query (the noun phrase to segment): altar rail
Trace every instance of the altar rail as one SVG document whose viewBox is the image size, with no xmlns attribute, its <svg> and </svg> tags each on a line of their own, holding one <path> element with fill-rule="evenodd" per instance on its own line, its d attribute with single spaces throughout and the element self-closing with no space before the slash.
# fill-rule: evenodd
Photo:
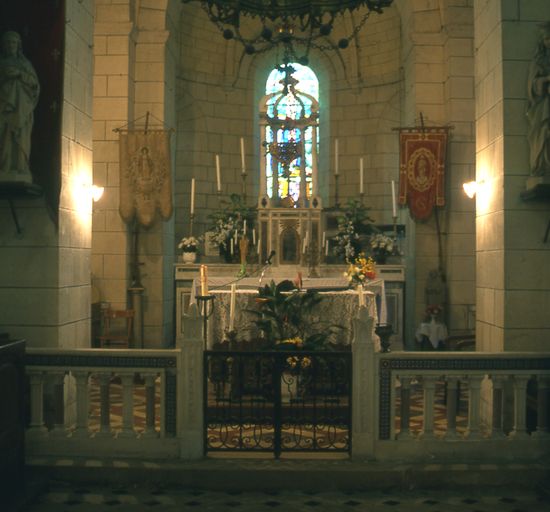
<svg viewBox="0 0 550 512">
<path fill-rule="evenodd" d="M 355 339 L 352 345 L 352 456 L 361 459 L 420 461 L 462 461 L 538 460 L 550 455 L 549 411 L 550 353 L 376 352 L 372 332 L 373 320 L 363 307 L 354 322 Z M 185 322 L 186 339 L 175 350 L 27 349 L 26 370 L 30 383 L 30 420 L 27 430 L 27 455 L 106 457 L 172 458 L 195 459 L 203 457 L 205 448 L 202 321 L 193 305 Z M 90 400 L 95 392 L 96 410 L 91 415 Z M 534 411 L 528 421 L 528 408 Z"/>
</svg>

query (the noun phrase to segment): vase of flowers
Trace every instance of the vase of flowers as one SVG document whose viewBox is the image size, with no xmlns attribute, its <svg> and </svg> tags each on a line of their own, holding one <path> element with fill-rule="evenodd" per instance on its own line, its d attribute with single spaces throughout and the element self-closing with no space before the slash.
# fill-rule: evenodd
<svg viewBox="0 0 550 512">
<path fill-rule="evenodd" d="M 394 247 L 394 242 L 392 238 L 386 235 L 380 233 L 372 236 L 370 241 L 370 245 L 372 253 L 372 256 L 376 263 L 381 264 L 386 263 L 387 257 L 393 253 Z"/>
<path fill-rule="evenodd" d="M 349 263 L 348 270 L 343 274 L 348 280 L 350 286 L 354 287 L 366 285 L 369 281 L 374 279 L 376 276 L 375 261 L 370 257 L 366 257 L 365 253 L 359 253 L 355 260 Z"/>
<path fill-rule="evenodd" d="M 345 262 L 351 262 L 360 253 L 361 247 L 361 235 L 369 231 L 369 224 L 373 222 L 373 219 L 369 217 L 368 212 L 369 208 L 364 206 L 360 201 L 351 199 L 348 202 L 341 215 L 337 218 L 338 228 L 338 233 L 334 239 L 336 243 L 335 250 L 337 254 L 344 258 Z"/>
<path fill-rule="evenodd" d="M 185 263 L 195 263 L 197 258 L 198 251 L 198 247 L 200 242 L 200 237 L 189 236 L 182 238 L 177 247 L 182 250 L 182 261 Z"/>
</svg>

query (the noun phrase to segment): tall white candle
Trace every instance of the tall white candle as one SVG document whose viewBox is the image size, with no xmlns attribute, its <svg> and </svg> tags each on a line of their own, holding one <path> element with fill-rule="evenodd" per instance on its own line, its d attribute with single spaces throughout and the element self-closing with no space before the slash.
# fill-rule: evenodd
<svg viewBox="0 0 550 512">
<path fill-rule="evenodd" d="M 230 243 L 230 254 L 233 255 L 234 253 L 234 240 L 235 239 L 231 238 Z"/>
<path fill-rule="evenodd" d="M 194 213 L 194 209 L 195 189 L 195 178 L 192 178 L 191 182 L 191 186 L 190 205 L 190 214 L 193 215 Z"/>
<path fill-rule="evenodd" d="M 360 173 L 360 194 L 363 194 L 364 192 L 364 188 L 363 184 L 364 180 L 364 172 L 363 161 L 363 157 L 361 157 L 359 162 L 360 164 L 360 169 L 359 167 Z"/>
<path fill-rule="evenodd" d="M 335 139 L 335 166 L 334 171 L 335 175 L 338 175 L 339 173 L 339 148 L 338 139 Z"/>
<path fill-rule="evenodd" d="M 217 153 L 215 156 L 216 173 L 217 183 L 217 191 L 221 193 L 221 181 L 220 162 L 219 156 Z"/>
<path fill-rule="evenodd" d="M 392 197 L 392 215 L 395 219 L 397 216 L 396 203 L 395 188 L 395 184 L 394 180 L 391 181 Z"/>
<path fill-rule="evenodd" d="M 257 244 L 256 243 L 256 233 L 254 228 L 252 231 L 252 237 L 253 245 Z"/>
<path fill-rule="evenodd" d="M 257 250 L 257 254 L 260 255 L 261 251 L 261 239 L 259 239 L 258 242 Z"/>
<path fill-rule="evenodd" d="M 326 240 L 325 249 L 325 255 L 328 256 L 329 250 L 329 242 L 330 241 Z"/>
<path fill-rule="evenodd" d="M 229 331 L 233 331 L 234 329 L 235 314 L 236 304 L 236 283 L 232 283 L 231 286 L 230 306 L 229 323 Z"/>
<path fill-rule="evenodd" d="M 247 235 L 246 234 L 247 228 L 247 223 L 246 218 L 243 223 L 243 234 Z"/>
<path fill-rule="evenodd" d="M 241 167 L 243 175 L 246 172 L 245 167 L 245 155 L 244 142 L 244 138 L 242 137 L 240 138 L 241 158 Z"/>
<path fill-rule="evenodd" d="M 322 247 L 326 246 L 325 245 L 326 239 L 326 233 L 327 232 L 323 231 L 322 236 Z"/>
</svg>

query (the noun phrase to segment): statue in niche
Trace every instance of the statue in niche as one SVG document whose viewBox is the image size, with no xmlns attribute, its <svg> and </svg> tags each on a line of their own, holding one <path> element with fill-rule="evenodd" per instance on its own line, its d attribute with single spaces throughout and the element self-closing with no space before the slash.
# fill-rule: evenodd
<svg viewBox="0 0 550 512">
<path fill-rule="evenodd" d="M 528 138 L 530 146 L 530 170 L 532 176 L 542 176 L 550 171 L 550 22 L 541 25 L 540 34 L 534 58 L 530 68 L 528 80 L 528 104 L 527 117 L 529 125 L 528 132 Z"/>
<path fill-rule="evenodd" d="M 38 101 L 40 88 L 37 75 L 30 61 L 23 56 L 21 38 L 17 32 L 9 31 L 4 33 L 1 39 L 0 74 L 0 182 L 22 182 L 33 183 L 29 165 L 29 158 L 31 146 L 31 135 L 34 118 L 33 113 Z"/>
</svg>

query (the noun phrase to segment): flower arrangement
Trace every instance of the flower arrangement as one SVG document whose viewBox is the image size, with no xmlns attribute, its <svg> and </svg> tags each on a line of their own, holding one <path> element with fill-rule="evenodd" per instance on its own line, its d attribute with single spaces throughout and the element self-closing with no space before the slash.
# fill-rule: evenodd
<svg viewBox="0 0 550 512">
<path fill-rule="evenodd" d="M 426 315 L 430 317 L 434 317 L 438 316 L 442 313 L 443 309 L 441 305 L 437 304 L 431 304 L 433 305 L 429 305 L 426 309 Z"/>
<path fill-rule="evenodd" d="M 243 203 L 240 195 L 236 194 L 231 194 L 229 203 L 224 202 L 224 207 L 209 216 L 213 224 L 210 228 L 211 233 L 210 238 L 211 241 L 225 250 L 227 250 L 229 240 L 237 233 L 242 233 L 246 226 L 247 230 L 252 230 L 255 208 L 247 206 Z"/>
<path fill-rule="evenodd" d="M 369 208 L 366 207 L 359 201 L 353 199 L 348 201 L 347 205 L 343 211 L 343 215 L 339 216 L 337 220 L 338 224 L 338 233 L 335 238 L 337 244 L 335 248 L 336 252 L 342 256 L 348 262 L 352 261 L 355 256 L 360 252 L 360 233 L 366 231 L 366 224 L 374 221 L 368 215 Z"/>
<path fill-rule="evenodd" d="M 385 252 L 388 254 L 392 254 L 394 247 L 394 243 L 392 238 L 386 235 L 380 233 L 372 236 L 370 242 L 371 249 L 375 252 Z"/>
<path fill-rule="evenodd" d="M 179 243 L 178 248 L 185 252 L 198 252 L 198 245 L 200 244 L 202 237 L 188 236 L 190 237 L 183 237 Z"/>
<path fill-rule="evenodd" d="M 366 257 L 365 253 L 359 253 L 355 260 L 349 264 L 348 270 L 343 274 L 348 280 L 350 284 L 362 285 L 370 280 L 374 279 L 376 275 L 375 261 L 370 257 Z"/>
</svg>

